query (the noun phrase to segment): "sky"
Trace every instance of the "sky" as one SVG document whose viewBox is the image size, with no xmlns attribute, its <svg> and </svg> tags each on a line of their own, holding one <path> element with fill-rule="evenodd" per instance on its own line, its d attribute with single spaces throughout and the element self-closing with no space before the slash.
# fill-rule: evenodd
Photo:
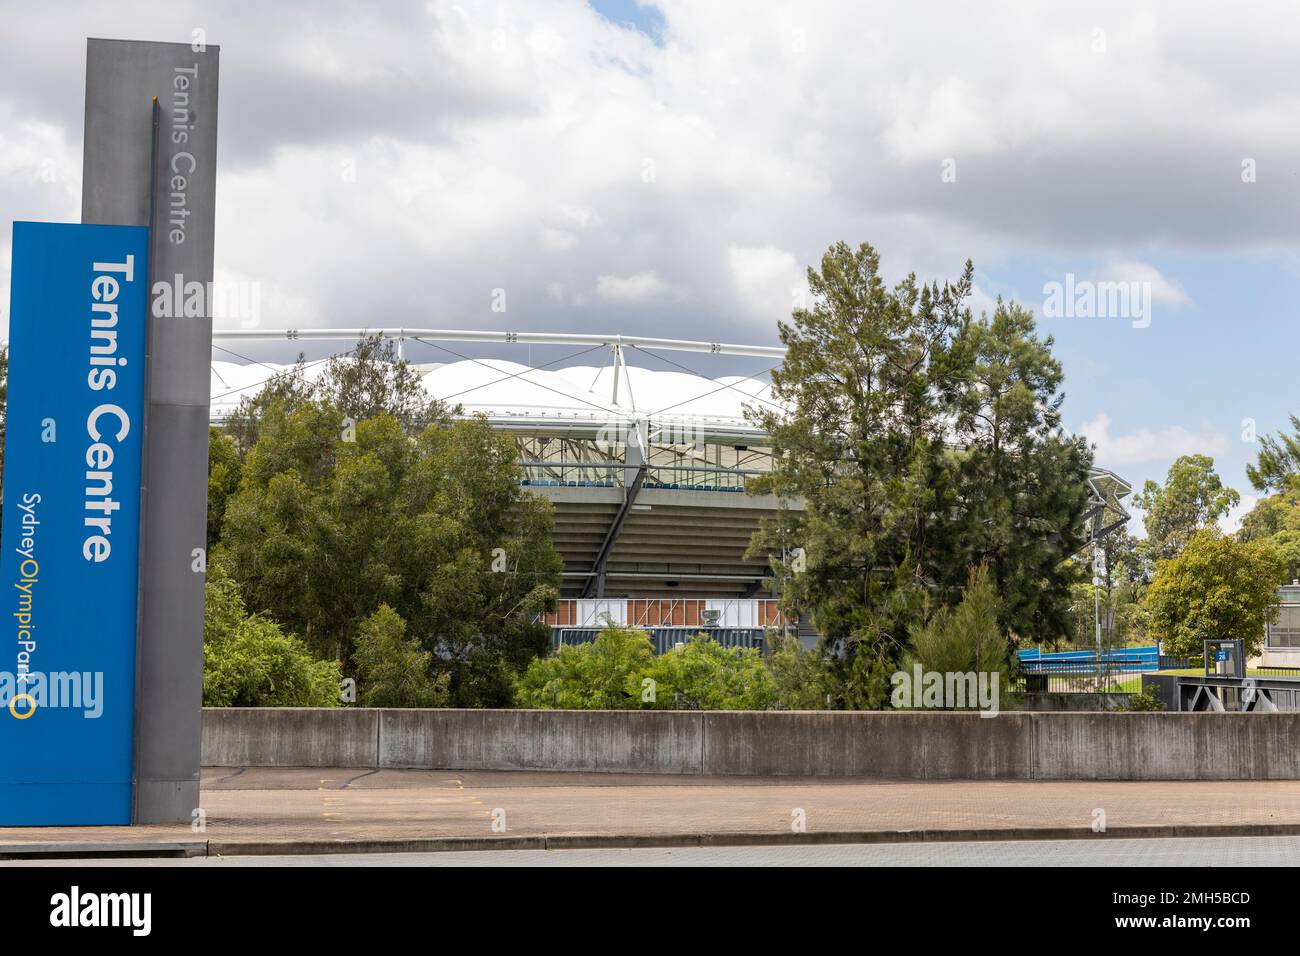
<svg viewBox="0 0 1300 956">
<path fill-rule="evenodd" d="M 836 241 L 873 243 L 889 279 L 951 280 L 973 259 L 976 313 L 1003 297 L 1033 308 L 1065 369 L 1065 425 L 1095 442 L 1097 461 L 1140 487 L 1182 454 L 1205 452 L 1245 501 L 1228 526 L 1255 500 L 1245 475 L 1262 435 L 1281 429 L 1300 407 L 1295 371 L 1300 342 L 1300 86 L 1295 83 L 1300 14 L 1290 3 L 972 3 L 569 0 L 270 4 L 250 1 L 0 3 L 0 323 L 7 329 L 10 220 L 78 220 L 86 36 L 189 41 L 199 32 L 222 49 L 216 254 L 218 282 L 258 288 L 261 328 L 386 326 L 631 333 L 769 345 L 804 285 L 803 274 Z M 1055 308 L 1051 289 L 1134 282 L 1135 303 Z M 703 375 L 762 371 L 762 360 L 680 356 Z M 527 359 L 546 362 L 564 353 L 538 349 Z M 293 358 L 249 345 L 254 358 Z"/>
</svg>

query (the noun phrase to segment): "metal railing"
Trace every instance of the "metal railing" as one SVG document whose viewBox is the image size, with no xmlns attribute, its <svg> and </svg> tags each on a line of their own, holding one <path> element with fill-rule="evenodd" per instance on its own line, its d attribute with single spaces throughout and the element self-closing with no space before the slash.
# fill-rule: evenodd
<svg viewBox="0 0 1300 956">
<path fill-rule="evenodd" d="M 1103 661 L 1099 669 L 1095 660 L 1090 662 L 1041 662 L 1027 667 L 1023 665 L 1011 677 L 1012 691 L 1016 693 L 1104 693 L 1137 692 L 1140 688 L 1140 676 L 1143 671 L 1129 669 L 1115 662 Z"/>
<path fill-rule="evenodd" d="M 1290 678 L 1300 679 L 1300 667 L 1278 666 L 1269 666 L 1265 665 L 1256 667 L 1248 666 L 1247 671 L 1248 677 L 1254 674 L 1258 674 L 1262 676 L 1291 677 Z"/>
<path fill-rule="evenodd" d="M 635 471 L 637 466 L 613 462 L 567 462 L 525 461 L 523 484 L 532 487 L 622 487 L 627 470 Z M 642 487 L 677 490 L 743 492 L 749 479 L 763 473 L 759 471 L 684 465 L 649 465 Z"/>
<path fill-rule="evenodd" d="M 1150 653 L 1145 649 L 1122 649 L 1104 652 L 1099 664 L 1096 652 L 1068 652 L 1057 657 L 1021 658 L 1011 678 L 1013 692 L 1022 693 L 1048 692 L 1056 693 L 1136 693 L 1141 691 L 1141 675 L 1167 669 L 1180 669 L 1189 667 L 1188 659 Z"/>
</svg>

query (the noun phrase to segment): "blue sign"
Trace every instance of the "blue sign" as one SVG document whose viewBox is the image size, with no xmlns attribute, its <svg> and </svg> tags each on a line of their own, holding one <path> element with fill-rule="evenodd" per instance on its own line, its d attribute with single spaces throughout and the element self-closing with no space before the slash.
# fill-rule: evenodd
<svg viewBox="0 0 1300 956">
<path fill-rule="evenodd" d="M 0 825 L 128 824 L 131 819 L 135 666 L 146 323 L 148 230 L 141 227 L 18 223 L 13 228 L 8 396 L 3 475 L 3 527 L 0 542 L 0 814 Z"/>
</svg>

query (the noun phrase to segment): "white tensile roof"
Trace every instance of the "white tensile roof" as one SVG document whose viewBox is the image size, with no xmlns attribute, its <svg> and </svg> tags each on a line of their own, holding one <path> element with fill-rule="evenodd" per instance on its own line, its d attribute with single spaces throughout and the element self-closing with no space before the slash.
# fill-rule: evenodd
<svg viewBox="0 0 1300 956">
<path fill-rule="evenodd" d="M 482 414 L 499 427 L 526 432 L 551 432 L 599 438 L 603 429 L 647 426 L 648 440 L 670 444 L 692 444 L 698 441 L 761 443 L 765 433 L 745 417 L 745 405 L 761 409 L 779 409 L 766 379 L 738 376 L 711 378 L 683 372 L 628 366 L 575 366 L 559 369 L 538 369 L 505 360 L 464 360 L 445 364 L 419 365 L 423 386 L 431 396 L 462 407 L 464 415 Z M 244 396 L 254 396 L 270 378 L 294 366 L 262 363 L 211 362 L 211 415 L 217 422 L 236 409 Z M 1129 483 L 1112 472 L 1094 465 L 1088 479 L 1093 500 L 1127 519 L 1120 501 L 1130 493 Z M 311 381 L 326 371 L 325 361 L 307 363 L 302 374 Z"/>
<path fill-rule="evenodd" d="M 761 435 L 760 430 L 746 420 L 743 407 L 775 408 L 767 379 L 730 375 L 713 379 L 684 372 L 628 366 L 574 366 L 557 369 L 538 369 L 505 360 L 468 360 L 443 364 L 414 366 L 423 372 L 422 383 L 431 396 L 461 406 L 466 415 L 481 414 L 504 426 L 586 429 L 635 420 L 674 423 L 728 435 Z M 263 363 L 240 364 L 214 360 L 211 367 L 212 417 L 219 420 L 235 410 L 244 396 L 254 396 L 269 379 L 292 366 Z M 302 374 L 312 381 L 327 367 L 320 362 L 307 364 Z"/>
</svg>

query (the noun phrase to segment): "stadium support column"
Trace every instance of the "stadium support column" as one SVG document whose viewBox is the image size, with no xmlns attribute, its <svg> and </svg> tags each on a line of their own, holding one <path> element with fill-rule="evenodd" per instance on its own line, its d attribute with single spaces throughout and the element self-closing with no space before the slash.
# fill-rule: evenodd
<svg viewBox="0 0 1300 956">
<path fill-rule="evenodd" d="M 593 565 L 592 574 L 583 590 L 583 598 L 604 598 L 605 570 L 610 555 L 645 479 L 647 468 L 645 450 L 647 439 L 647 430 L 644 422 L 636 422 L 625 445 L 626 453 L 624 473 L 624 499 L 612 520 Z"/>
<path fill-rule="evenodd" d="M 216 46 L 91 39 L 87 51 L 82 218 L 85 223 L 150 226 L 150 293 L 156 280 L 172 287 L 169 310 L 151 306 L 149 322 L 135 718 L 133 823 L 189 821 L 199 804 L 207 470 L 214 247 L 215 179 L 219 50 Z M 153 119 L 156 98 L 160 123 L 154 150 Z"/>
</svg>

